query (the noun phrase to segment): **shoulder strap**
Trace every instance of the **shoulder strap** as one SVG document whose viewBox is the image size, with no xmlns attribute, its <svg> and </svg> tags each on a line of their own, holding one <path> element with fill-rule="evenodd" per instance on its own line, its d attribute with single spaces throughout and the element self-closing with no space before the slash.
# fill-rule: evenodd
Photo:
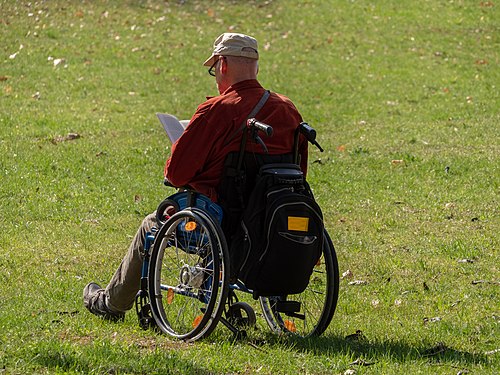
<svg viewBox="0 0 500 375">
<path fill-rule="evenodd" d="M 246 147 L 247 131 L 245 131 L 246 125 L 247 120 L 256 116 L 256 115 L 265 104 L 270 95 L 270 91 L 266 90 L 260 100 L 251 112 L 243 122 L 236 134 L 243 132 L 241 140 L 239 153 L 237 167 L 237 171 L 240 171 L 242 166 L 244 156 Z M 233 139 L 233 136 L 229 137 Z"/>
<path fill-rule="evenodd" d="M 248 115 L 247 119 L 255 117 L 255 116 L 260 110 L 263 107 L 270 95 L 270 91 L 268 90 L 266 90 L 261 98 L 250 114 Z M 245 123 L 244 122 L 243 126 L 246 126 L 246 120 Z"/>
<path fill-rule="evenodd" d="M 259 112 L 266 102 L 270 95 L 270 91 L 266 90 L 263 95 L 259 101 L 250 113 L 245 119 L 237 130 L 233 132 L 230 137 L 226 140 L 225 145 L 226 145 L 240 133 L 246 126 L 246 121 L 250 118 L 251 118 L 255 117 L 258 112 Z"/>
</svg>

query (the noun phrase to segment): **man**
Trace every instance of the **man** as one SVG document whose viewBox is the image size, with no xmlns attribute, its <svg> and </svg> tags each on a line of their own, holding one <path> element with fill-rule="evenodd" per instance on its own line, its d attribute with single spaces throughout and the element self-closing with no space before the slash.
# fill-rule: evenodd
<svg viewBox="0 0 500 375">
<path fill-rule="evenodd" d="M 257 80 L 259 54 L 257 42 L 254 38 L 243 34 L 231 33 L 224 33 L 215 40 L 213 53 L 203 64 L 209 67 L 209 74 L 214 76 L 220 96 L 210 98 L 198 107 L 183 134 L 172 147 L 171 156 L 166 163 L 164 174 L 171 184 L 179 187 L 188 185 L 197 191 L 206 195 L 213 201 L 218 202 L 217 189 L 221 181 L 224 162 L 228 153 L 239 150 L 241 138 L 241 126 L 260 101 L 266 91 Z M 103 290 L 97 283 L 90 283 L 84 288 L 83 295 L 84 304 L 91 313 L 112 320 L 123 319 L 125 312 L 133 306 L 140 284 L 144 239 L 147 232 L 156 224 L 154 212 L 145 218 L 130 246 L 128 251 L 107 287 Z M 272 126 L 274 130 L 273 137 L 264 139 L 270 155 L 292 153 L 293 137 L 295 129 L 302 120 L 300 114 L 289 99 L 272 92 L 256 116 L 258 120 Z M 307 158 L 307 142 L 302 138 L 298 146 L 301 159 L 301 168 L 306 174 Z M 252 152 L 263 153 L 260 145 L 248 142 L 245 150 Z"/>
</svg>

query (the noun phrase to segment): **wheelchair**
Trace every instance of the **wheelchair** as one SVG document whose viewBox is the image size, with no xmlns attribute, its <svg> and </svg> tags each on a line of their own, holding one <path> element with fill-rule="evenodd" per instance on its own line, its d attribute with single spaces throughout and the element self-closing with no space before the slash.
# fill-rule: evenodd
<svg viewBox="0 0 500 375">
<path fill-rule="evenodd" d="M 221 206 L 211 201 L 208 197 L 189 189 L 183 188 L 163 201 L 157 209 L 158 227 L 146 235 L 144 249 L 145 253 L 141 279 L 141 287 L 136 298 L 136 310 L 141 328 L 147 329 L 152 327 L 175 338 L 186 341 L 194 341 L 208 336 L 220 322 L 237 337 L 245 337 L 245 329 L 256 324 L 257 314 L 249 303 L 239 300 L 238 295 L 248 294 L 258 301 L 264 319 L 271 332 L 305 337 L 321 335 L 329 326 L 336 308 L 339 289 L 339 273 L 337 259 L 333 243 L 325 229 L 321 255 L 314 268 L 307 287 L 302 293 L 291 295 L 257 296 L 239 280 L 230 274 L 231 259 L 226 238 L 222 227 L 224 212 Z M 272 128 L 251 118 L 247 123 L 248 132 L 257 143 L 264 144 L 258 135 L 258 131 L 272 132 Z M 299 133 L 304 134 L 308 140 L 322 150 L 315 140 L 316 134 L 314 130 L 303 122 L 297 129 L 294 144 L 298 144 Z"/>
</svg>

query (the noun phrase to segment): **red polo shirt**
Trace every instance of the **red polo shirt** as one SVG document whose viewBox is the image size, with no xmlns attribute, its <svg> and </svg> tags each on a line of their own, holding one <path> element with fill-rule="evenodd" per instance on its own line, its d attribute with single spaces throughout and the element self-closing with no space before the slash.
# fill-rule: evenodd
<svg viewBox="0 0 500 375">
<path fill-rule="evenodd" d="M 256 80 L 247 80 L 235 84 L 227 89 L 223 94 L 210 98 L 198 107 L 181 137 L 172 146 L 171 157 L 167 160 L 165 168 L 165 177 L 175 186 L 182 186 L 189 185 L 195 190 L 208 196 L 212 201 L 217 201 L 216 189 L 220 182 L 225 159 L 228 153 L 239 150 L 241 138 L 241 133 L 236 136 L 234 134 L 261 98 L 265 90 Z M 280 154 L 291 153 L 293 148 L 294 131 L 302 119 L 297 109 L 289 99 L 279 94 L 271 93 L 266 103 L 256 116 L 258 120 L 272 126 L 274 131 L 271 137 L 261 136 L 265 143 L 270 154 Z M 299 153 L 301 157 L 301 168 L 305 174 L 307 170 L 307 141 L 301 136 L 299 147 Z M 258 153 L 263 153 L 261 146 L 248 140 L 246 150 Z"/>
</svg>

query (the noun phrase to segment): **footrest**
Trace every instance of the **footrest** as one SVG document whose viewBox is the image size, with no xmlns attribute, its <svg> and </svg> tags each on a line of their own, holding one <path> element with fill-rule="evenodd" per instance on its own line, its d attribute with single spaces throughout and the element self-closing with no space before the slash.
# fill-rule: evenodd
<svg viewBox="0 0 500 375">
<path fill-rule="evenodd" d="M 301 303 L 296 301 L 276 301 L 276 309 L 278 312 L 285 313 L 295 313 L 300 311 L 301 307 Z"/>
</svg>

